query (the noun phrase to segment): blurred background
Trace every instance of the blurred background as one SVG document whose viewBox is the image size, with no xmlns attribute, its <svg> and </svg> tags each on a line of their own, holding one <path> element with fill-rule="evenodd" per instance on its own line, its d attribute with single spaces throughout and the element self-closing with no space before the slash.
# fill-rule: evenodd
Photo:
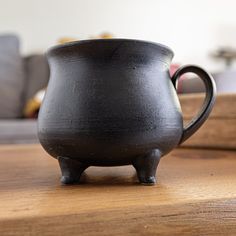
<svg viewBox="0 0 236 236">
<path fill-rule="evenodd" d="M 6 1 L 0 0 L 1 6 L 0 11 L 0 143 L 37 143 L 36 126 L 36 118 L 49 78 L 50 73 L 44 52 L 50 47 L 54 45 L 71 41 L 92 38 L 126 38 L 147 40 L 162 43 L 172 48 L 175 54 L 170 70 L 171 75 L 182 64 L 198 64 L 212 73 L 216 82 L 219 94 L 234 94 L 236 90 L 236 19 L 235 11 L 236 1 L 232 0 L 221 1 L 205 0 L 179 0 L 175 1 L 167 0 L 57 0 L 24 0 L 18 1 L 10 0 Z M 204 92 L 204 87 L 199 79 L 192 75 L 185 75 L 179 83 L 178 92 L 182 94 L 192 94 Z"/>
</svg>

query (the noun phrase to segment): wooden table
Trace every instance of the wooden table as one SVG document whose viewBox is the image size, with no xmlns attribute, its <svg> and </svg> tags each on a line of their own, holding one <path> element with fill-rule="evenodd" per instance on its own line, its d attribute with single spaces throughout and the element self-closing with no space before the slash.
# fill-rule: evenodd
<svg viewBox="0 0 236 236">
<path fill-rule="evenodd" d="M 0 235 L 125 235 L 236 235 L 236 152 L 230 151 L 224 151 L 180 149 L 174 151 L 160 162 L 158 175 L 159 183 L 155 186 L 141 186 L 137 182 L 132 166 L 105 168 L 92 167 L 88 169 L 83 177 L 83 184 L 71 186 L 61 186 L 59 181 L 60 177 L 60 171 L 56 160 L 48 156 L 39 145 L 14 146 L 0 146 Z"/>
<path fill-rule="evenodd" d="M 181 145 L 185 147 L 201 148 L 205 148 L 218 149 L 216 148 L 236 150 L 236 105 L 235 107 L 236 99 L 236 93 L 231 94 L 219 94 L 217 95 L 215 104 L 211 113 L 209 117 L 199 130 L 189 139 Z M 179 96 L 180 101 L 185 123 L 189 123 L 192 118 L 196 116 L 199 111 L 205 97 L 205 93 L 201 94 L 185 94 Z"/>
</svg>

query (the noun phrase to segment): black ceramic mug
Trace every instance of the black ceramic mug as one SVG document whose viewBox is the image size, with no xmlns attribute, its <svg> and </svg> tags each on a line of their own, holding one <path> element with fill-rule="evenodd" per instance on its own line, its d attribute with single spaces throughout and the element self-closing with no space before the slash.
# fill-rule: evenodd
<svg viewBox="0 0 236 236">
<path fill-rule="evenodd" d="M 189 65 L 180 68 L 171 78 L 169 74 L 169 67 L 174 54 L 170 48 L 160 44 L 145 41 L 122 39 L 103 39 L 101 40 L 88 40 L 69 43 L 51 48 L 47 54 L 50 66 L 51 76 L 44 101 L 39 113 L 38 124 L 38 133 L 41 144 L 48 153 L 58 159 L 62 173 L 61 181 L 66 184 L 78 182 L 83 171 L 90 166 L 112 166 L 132 164 L 135 168 L 140 182 L 153 185 L 156 181 L 156 171 L 160 158 L 190 137 L 204 123 L 212 109 L 215 99 L 216 91 L 215 84 L 211 76 L 204 70 L 197 66 Z M 206 97 L 202 108 L 197 117 L 192 120 L 188 126 L 183 127 L 183 118 L 176 90 L 176 84 L 179 77 L 186 72 L 192 72 L 198 75 L 204 83 L 206 88 Z"/>
</svg>

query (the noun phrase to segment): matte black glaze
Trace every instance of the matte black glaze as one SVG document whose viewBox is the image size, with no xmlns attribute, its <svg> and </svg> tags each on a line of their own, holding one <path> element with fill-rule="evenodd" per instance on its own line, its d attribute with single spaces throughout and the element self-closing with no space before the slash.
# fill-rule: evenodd
<svg viewBox="0 0 236 236">
<path fill-rule="evenodd" d="M 201 125 L 210 113 L 215 97 L 215 85 L 210 75 L 201 68 L 194 66 L 186 66 L 177 71 L 171 80 L 169 73 L 169 67 L 174 53 L 167 47 L 162 45 L 144 41 L 121 39 L 105 39 L 101 40 L 89 40 L 75 42 L 54 47 L 47 52 L 51 71 L 51 76 L 44 101 L 39 113 L 38 126 L 38 133 L 41 144 L 49 154 L 58 159 L 62 172 L 62 183 L 69 183 L 78 182 L 81 174 L 86 168 L 92 165 L 99 166 L 133 165 L 137 171 L 140 182 L 150 184 L 155 183 L 156 169 L 160 158 L 194 133 Z M 183 120 L 180 106 L 172 79 L 174 84 L 181 74 L 191 71 L 199 75 L 206 85 L 207 94 L 203 108 L 199 115 L 185 130 L 183 126 Z"/>
</svg>

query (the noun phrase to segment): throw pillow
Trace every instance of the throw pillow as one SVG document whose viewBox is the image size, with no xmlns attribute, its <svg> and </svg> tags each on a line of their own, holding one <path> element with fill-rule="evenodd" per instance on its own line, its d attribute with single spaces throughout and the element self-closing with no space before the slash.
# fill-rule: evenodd
<svg viewBox="0 0 236 236">
<path fill-rule="evenodd" d="M 10 35 L 0 35 L 0 118 L 18 118 L 22 116 L 23 109 L 23 103 L 22 99 L 24 86 L 24 71 L 22 58 L 20 54 L 19 45 L 19 40 L 17 36 L 8 34 Z"/>
</svg>

